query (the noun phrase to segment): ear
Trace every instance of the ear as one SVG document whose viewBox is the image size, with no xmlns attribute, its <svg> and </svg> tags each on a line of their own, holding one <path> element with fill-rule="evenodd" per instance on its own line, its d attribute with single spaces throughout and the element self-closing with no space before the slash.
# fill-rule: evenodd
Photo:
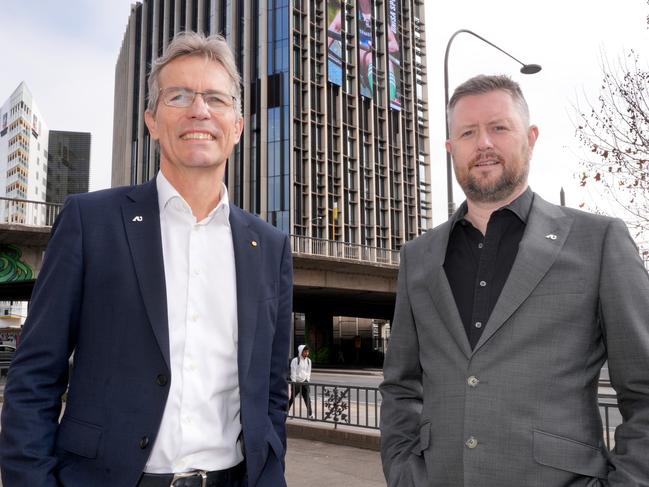
<svg viewBox="0 0 649 487">
<path fill-rule="evenodd" d="M 239 116 L 237 120 L 235 122 L 235 128 L 236 142 L 234 143 L 238 143 L 242 134 L 244 126 L 244 118 L 243 116 Z"/>
<path fill-rule="evenodd" d="M 145 112 L 144 117 L 145 123 L 153 140 L 159 140 L 159 134 L 157 128 L 157 124 L 155 119 L 155 115 L 148 109 Z"/>
<path fill-rule="evenodd" d="M 447 152 L 451 153 L 452 148 L 452 144 L 450 139 L 447 139 L 445 143 L 445 147 Z"/>
<path fill-rule="evenodd" d="M 539 130 L 537 126 L 535 125 L 531 125 L 528 129 L 528 134 L 527 134 L 530 153 L 533 151 L 536 141 L 538 138 L 539 134 Z"/>
</svg>

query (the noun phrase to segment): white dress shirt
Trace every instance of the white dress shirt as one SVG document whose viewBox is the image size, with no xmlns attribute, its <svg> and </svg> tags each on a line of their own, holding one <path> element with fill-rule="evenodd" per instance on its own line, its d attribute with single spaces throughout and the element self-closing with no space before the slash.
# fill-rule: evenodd
<svg viewBox="0 0 649 487">
<path fill-rule="evenodd" d="M 179 473 L 194 469 L 213 470 L 225 469 L 240 463 L 243 459 L 239 438 L 241 431 L 237 356 L 238 334 L 235 262 L 229 216 L 228 190 L 223 186 L 221 200 L 205 219 L 197 222 L 189 206 L 160 171 L 156 180 L 159 204 L 167 301 L 171 373 L 170 390 L 157 438 L 145 468 L 147 473 Z"/>
</svg>

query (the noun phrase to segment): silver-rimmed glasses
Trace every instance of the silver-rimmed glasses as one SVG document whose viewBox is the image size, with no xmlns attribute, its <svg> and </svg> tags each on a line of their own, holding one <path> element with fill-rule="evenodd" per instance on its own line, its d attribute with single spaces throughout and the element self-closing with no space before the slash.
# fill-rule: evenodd
<svg viewBox="0 0 649 487">
<path fill-rule="evenodd" d="M 211 90 L 200 92 L 184 87 L 169 87 L 160 90 L 161 101 L 167 106 L 178 108 L 186 108 L 192 105 L 197 95 L 201 95 L 204 103 L 209 110 L 215 112 L 224 112 L 232 108 L 236 105 L 237 101 L 236 97 L 227 93 Z"/>
</svg>

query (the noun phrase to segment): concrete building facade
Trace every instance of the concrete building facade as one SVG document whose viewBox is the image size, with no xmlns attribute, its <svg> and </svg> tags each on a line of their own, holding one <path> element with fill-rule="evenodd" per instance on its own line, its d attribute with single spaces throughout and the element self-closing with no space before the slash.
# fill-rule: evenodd
<svg viewBox="0 0 649 487">
<path fill-rule="evenodd" d="M 159 55 L 176 32 L 183 30 L 223 33 L 233 48 L 243 77 L 242 106 L 246 124 L 241 141 L 228 167 L 228 189 L 235 203 L 257 214 L 289 233 L 394 250 L 431 226 L 430 183 L 423 13 L 423 0 L 395 0 L 367 2 L 371 8 L 369 24 L 361 26 L 363 0 L 146 0 L 133 6 L 116 66 L 114 136 L 112 185 L 135 184 L 153 178 L 159 163 L 143 119 L 147 96 L 146 79 L 152 59 Z M 372 56 L 370 88 L 362 85 L 363 56 Z M 398 103 L 394 103 L 394 66 L 398 65 Z M 399 58 L 395 63 L 390 48 L 398 45 Z M 337 42 L 338 59 L 332 63 L 335 55 L 330 47 Z M 339 15 L 338 30 L 330 27 Z"/>
<path fill-rule="evenodd" d="M 47 188 L 48 128 L 25 82 L 21 82 L 0 109 L 0 197 L 45 202 Z M 39 225 L 45 224 L 45 211 L 28 211 L 24 205 L 9 204 L 6 200 L 0 207 L 0 222 Z"/>
</svg>

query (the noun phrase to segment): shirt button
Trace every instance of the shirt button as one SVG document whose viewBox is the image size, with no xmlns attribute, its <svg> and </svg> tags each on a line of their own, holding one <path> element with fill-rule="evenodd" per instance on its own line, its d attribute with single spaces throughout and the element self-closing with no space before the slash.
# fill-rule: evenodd
<svg viewBox="0 0 649 487">
<path fill-rule="evenodd" d="M 141 449 L 145 449 L 147 448 L 149 444 L 149 440 L 148 436 L 143 436 L 140 440 L 139 445 Z"/>
<path fill-rule="evenodd" d="M 466 440 L 465 444 L 469 449 L 473 449 L 477 447 L 478 445 L 478 441 L 475 437 L 471 436 Z"/>
<path fill-rule="evenodd" d="M 478 321 L 479 322 L 476 322 L 474 326 L 479 329 L 480 328 L 482 327 L 482 323 Z"/>
<path fill-rule="evenodd" d="M 485 246 L 484 245 L 483 243 L 479 243 L 478 246 L 479 249 L 481 249 Z"/>
<path fill-rule="evenodd" d="M 479 384 L 479 380 L 478 378 L 474 376 L 471 376 L 467 379 L 467 383 L 470 387 L 475 388 Z"/>
<path fill-rule="evenodd" d="M 479 287 L 485 287 L 487 285 L 486 281 L 480 281 L 479 285 L 481 286 Z"/>
</svg>

